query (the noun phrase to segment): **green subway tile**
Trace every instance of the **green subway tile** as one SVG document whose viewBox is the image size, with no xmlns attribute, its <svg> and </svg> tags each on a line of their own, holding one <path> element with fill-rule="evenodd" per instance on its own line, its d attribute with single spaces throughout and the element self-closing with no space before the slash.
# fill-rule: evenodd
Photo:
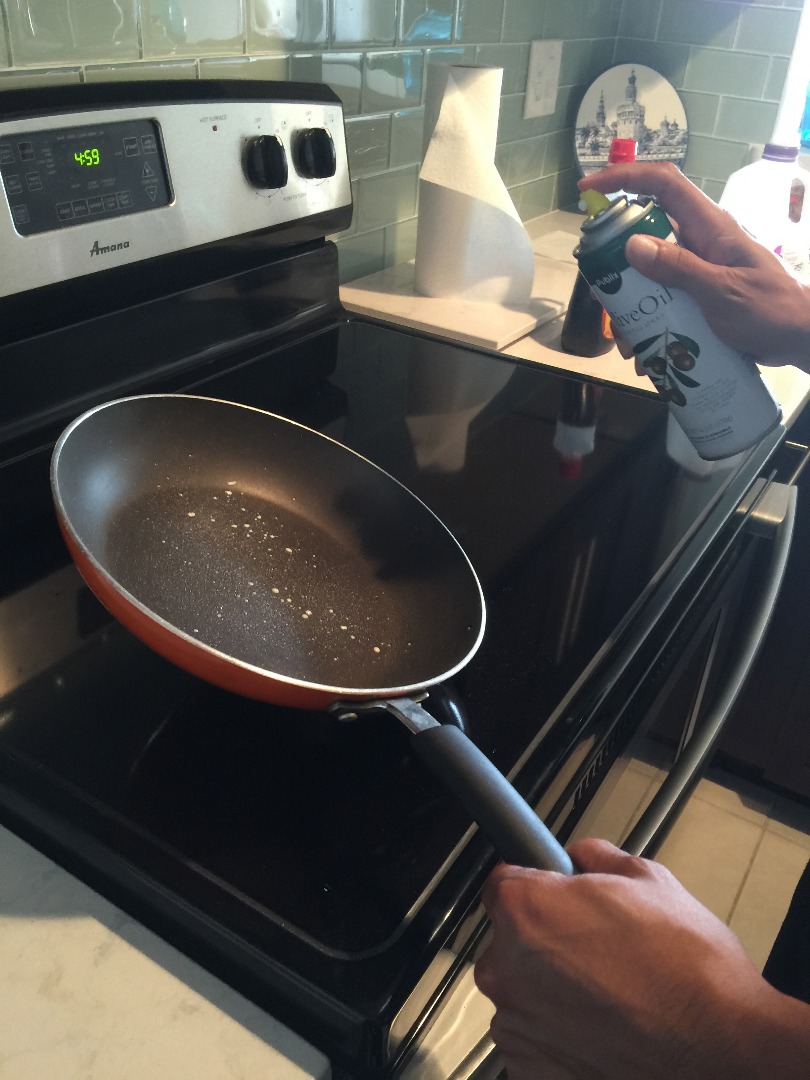
<svg viewBox="0 0 810 1080">
<path fill-rule="evenodd" d="M 707 180 L 703 180 L 699 185 L 704 192 L 717 203 L 719 201 L 725 187 L 725 181 Z"/>
<path fill-rule="evenodd" d="M 119 61 L 136 60 L 140 55 L 137 27 L 137 0 L 120 0 L 116 3 L 99 3 L 94 0 L 74 0 L 70 3 L 56 3 L 52 0 L 26 0 L 0 5 L 6 12 L 11 62 L 16 66 L 43 66 L 51 63 L 72 64 L 98 60 Z"/>
<path fill-rule="evenodd" d="M 708 179 L 725 180 L 731 172 L 740 167 L 748 148 L 747 142 L 722 140 L 712 136 L 690 136 L 686 158 L 683 171 Z"/>
<path fill-rule="evenodd" d="M 552 175 L 511 189 L 510 194 L 522 221 L 527 221 L 547 213 L 555 207 L 556 181 L 556 176 Z"/>
<path fill-rule="evenodd" d="M 663 0 L 623 0 L 618 31 L 618 38 L 651 39 L 655 38 Z"/>
<path fill-rule="evenodd" d="M 199 78 L 210 79 L 228 79 L 285 80 L 289 78 L 289 58 L 285 53 L 272 56 L 246 57 L 226 57 L 204 58 L 199 61 Z"/>
<path fill-rule="evenodd" d="M 463 42 L 473 42 L 477 44 L 500 42 L 504 15 L 504 0 L 459 0 L 458 39 Z"/>
<path fill-rule="evenodd" d="M 84 80 L 88 83 L 117 82 L 133 82 L 138 81 L 195 79 L 197 75 L 197 63 L 191 59 L 180 60 L 156 61 L 117 65 L 96 65 L 84 66 Z"/>
<path fill-rule="evenodd" d="M 385 262 L 386 266 L 398 265 L 414 259 L 416 248 L 416 238 L 418 218 L 415 217 L 407 221 L 395 223 L 385 228 Z"/>
<path fill-rule="evenodd" d="M 499 175 L 507 187 L 514 183 L 511 174 L 511 148 L 518 144 L 512 144 L 496 146 L 494 158 L 495 167 Z"/>
<path fill-rule="evenodd" d="M 361 110 L 365 113 L 373 113 L 421 105 L 423 74 L 423 53 L 413 50 L 404 50 L 397 52 L 368 53 L 365 61 L 361 99 Z"/>
<path fill-rule="evenodd" d="M 402 0 L 400 30 L 398 41 L 407 46 L 452 42 L 454 36 L 455 0 L 434 0 L 429 4 L 422 0 Z"/>
<path fill-rule="evenodd" d="M 553 125 L 549 130 L 556 130 L 562 128 L 571 127 L 575 125 L 580 105 L 587 89 L 587 85 L 574 85 L 572 86 L 559 86 L 557 94 L 557 99 L 555 111 L 552 117 Z"/>
<path fill-rule="evenodd" d="M 524 184 L 537 180 L 555 170 L 545 168 L 544 163 L 547 159 L 548 154 L 547 147 L 555 136 L 541 136 L 525 139 L 509 144 L 504 149 L 508 151 L 508 155 L 504 171 L 508 174 L 504 178 L 509 185 Z"/>
<path fill-rule="evenodd" d="M 569 0 L 507 0 L 504 13 L 502 41 L 507 42 L 529 42 L 543 37 L 543 22 L 546 9 L 554 5 Z"/>
<path fill-rule="evenodd" d="M 591 41 L 583 40 L 571 40 L 563 42 L 560 71 L 560 85 L 588 84 L 591 80 L 592 68 L 591 54 Z"/>
<path fill-rule="evenodd" d="M 410 110 L 392 113 L 391 142 L 391 154 L 390 163 L 392 168 L 412 164 L 421 165 L 422 156 L 424 121 L 424 110 L 420 109 Z"/>
<path fill-rule="evenodd" d="M 497 140 L 499 144 L 513 142 L 529 136 L 540 134 L 535 128 L 535 121 L 523 121 L 523 94 L 514 94 L 501 97 L 498 121 L 498 131 Z"/>
<path fill-rule="evenodd" d="M 684 44 L 619 38 L 616 43 L 615 64 L 634 63 L 643 64 L 656 71 L 678 88 L 684 85 L 684 80 L 690 56 L 690 47 Z M 704 89 L 704 87 L 695 87 L 695 89 Z"/>
<path fill-rule="evenodd" d="M 245 23 L 241 0 L 200 0 L 196 3 L 180 6 L 176 0 L 140 0 L 144 58 L 155 58 L 176 56 L 231 55 L 245 52 Z"/>
<path fill-rule="evenodd" d="M 360 113 L 362 55 L 359 53 L 341 52 L 330 53 L 297 54 L 290 57 L 290 78 L 294 80 L 326 83 L 341 99 L 346 117 Z"/>
<path fill-rule="evenodd" d="M 356 178 L 382 172 L 388 168 L 390 155 L 390 141 L 391 119 L 389 114 L 384 116 L 354 118 L 347 121 L 345 125 L 350 176 Z"/>
<path fill-rule="evenodd" d="M 590 70 L 587 77 L 589 83 L 600 74 L 614 65 L 615 39 L 600 38 L 591 41 L 590 62 Z"/>
<path fill-rule="evenodd" d="M 554 208 L 573 209 L 578 206 L 580 199 L 580 194 L 577 184 L 582 175 L 578 166 L 560 172 L 557 177 Z"/>
<path fill-rule="evenodd" d="M 359 194 L 358 202 L 357 223 L 358 232 L 367 232 L 397 221 L 406 220 L 416 214 L 418 168 L 413 166 L 377 175 L 363 178 L 357 181 L 356 188 Z"/>
<path fill-rule="evenodd" d="M 726 51 L 705 48 L 692 50 L 683 83 L 684 89 L 734 95 L 759 99 L 764 89 L 768 72 L 768 58 L 747 53 Z"/>
<path fill-rule="evenodd" d="M 673 42 L 731 48 L 734 44 L 739 9 L 737 5 L 706 0 L 679 0 L 664 4 L 656 36 L 659 41 Z"/>
<path fill-rule="evenodd" d="M 687 120 L 687 129 L 690 134 L 700 134 L 709 135 L 713 133 L 720 102 L 720 95 L 681 90 L 679 95 L 683 104 Z"/>
<path fill-rule="evenodd" d="M 558 0 L 546 6 L 542 32 L 542 37 L 546 39 L 561 39 L 568 40 L 584 38 L 615 37 L 617 33 L 621 4 L 615 0 Z"/>
<path fill-rule="evenodd" d="M 723 97 L 720 103 L 714 135 L 722 139 L 752 142 L 768 142 L 772 137 L 778 109 L 778 103 L 728 97 Z"/>
<path fill-rule="evenodd" d="M 570 169 L 576 165 L 576 160 L 573 130 L 563 130 L 552 133 L 547 136 L 543 175 L 548 175 Z"/>
<path fill-rule="evenodd" d="M 527 80 L 529 49 L 528 44 L 513 44 L 480 45 L 475 48 L 475 63 L 488 66 L 501 67 L 503 72 L 502 94 L 512 94 L 524 92 Z"/>
<path fill-rule="evenodd" d="M 542 136 L 555 131 L 573 126 L 580 103 L 585 91 L 585 87 L 558 86 L 554 112 L 546 116 L 527 119 L 523 119 L 524 101 L 524 94 L 502 96 L 501 102 L 498 137 L 498 142 L 512 142 L 523 139 Z"/>
<path fill-rule="evenodd" d="M 396 39 L 396 0 L 336 0 L 334 7 L 334 41 L 336 45 L 355 44 L 369 47 L 393 45 Z"/>
<path fill-rule="evenodd" d="M 385 232 L 383 228 L 374 232 L 338 240 L 339 278 L 341 284 L 382 270 L 385 266 Z"/>
<path fill-rule="evenodd" d="M 453 47 L 438 47 L 425 50 L 425 63 L 434 63 L 471 64 L 475 62 L 476 50 L 474 46 L 457 45 Z"/>
<path fill-rule="evenodd" d="M 780 102 L 783 91 L 787 74 L 789 62 L 787 58 L 776 57 L 772 57 L 770 61 L 770 65 L 763 96 L 767 100 Z"/>
<path fill-rule="evenodd" d="M 32 87 L 69 85 L 79 83 L 82 78 L 82 72 L 80 68 L 66 68 L 50 69 L 13 69 L 0 72 L 0 91 Z"/>
<path fill-rule="evenodd" d="M 587 86 L 600 74 L 613 65 L 614 42 L 608 39 L 582 39 L 563 41 L 560 75 L 560 85 L 572 85 L 583 84 Z"/>
<path fill-rule="evenodd" d="M 796 10 L 777 10 L 766 8 L 744 7 L 741 12 L 736 48 L 753 52 L 762 52 L 772 55 L 791 56 L 799 25 L 800 12 Z"/>
<path fill-rule="evenodd" d="M 326 42 L 328 25 L 328 0 L 308 0 L 303 4 L 296 0 L 247 0 L 247 50 L 251 53 L 276 52 L 294 48 L 304 49 L 322 45 Z"/>
</svg>

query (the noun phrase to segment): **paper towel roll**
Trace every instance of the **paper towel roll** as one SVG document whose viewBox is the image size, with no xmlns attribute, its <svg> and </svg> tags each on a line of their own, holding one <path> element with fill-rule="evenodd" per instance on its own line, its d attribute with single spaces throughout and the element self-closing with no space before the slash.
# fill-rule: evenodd
<svg viewBox="0 0 810 1080">
<path fill-rule="evenodd" d="M 494 163 L 503 68 L 436 64 L 428 66 L 425 113 L 425 148 L 420 176 L 414 289 L 425 296 L 462 298 L 514 306 L 525 306 L 531 295 L 534 276 L 534 258 L 531 242 Z"/>
</svg>

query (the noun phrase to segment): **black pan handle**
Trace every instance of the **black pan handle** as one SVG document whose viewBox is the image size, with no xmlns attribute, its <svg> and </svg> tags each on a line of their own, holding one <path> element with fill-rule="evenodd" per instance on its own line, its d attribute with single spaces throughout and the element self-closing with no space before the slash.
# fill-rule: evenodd
<svg viewBox="0 0 810 1080">
<path fill-rule="evenodd" d="M 471 740 L 456 726 L 439 724 L 419 703 L 409 697 L 355 703 L 336 702 L 330 710 L 344 719 L 351 719 L 359 713 L 383 710 L 394 716 L 412 732 L 412 746 L 433 772 L 458 799 L 479 825 L 501 858 L 508 863 L 571 875 L 575 872 L 571 859 L 540 818 L 503 775 Z"/>
<path fill-rule="evenodd" d="M 555 871 L 568 875 L 575 873 L 569 856 L 544 823 L 488 758 L 458 728 L 440 725 L 423 730 L 414 735 L 412 742 L 415 751 L 469 811 L 503 860 L 511 864 Z"/>
</svg>

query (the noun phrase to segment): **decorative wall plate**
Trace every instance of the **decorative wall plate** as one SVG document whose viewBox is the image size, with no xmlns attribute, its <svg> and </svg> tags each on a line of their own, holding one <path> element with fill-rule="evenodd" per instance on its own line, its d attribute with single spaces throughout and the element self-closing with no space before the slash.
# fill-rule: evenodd
<svg viewBox="0 0 810 1080">
<path fill-rule="evenodd" d="M 684 107 L 676 90 L 665 78 L 651 68 L 638 64 L 621 64 L 607 70 L 594 81 L 584 95 L 577 115 L 575 129 L 575 147 L 578 163 L 584 176 L 608 164 L 608 153 L 613 137 L 636 139 L 638 161 L 672 161 L 681 168 L 687 152 L 687 125 Z"/>
</svg>

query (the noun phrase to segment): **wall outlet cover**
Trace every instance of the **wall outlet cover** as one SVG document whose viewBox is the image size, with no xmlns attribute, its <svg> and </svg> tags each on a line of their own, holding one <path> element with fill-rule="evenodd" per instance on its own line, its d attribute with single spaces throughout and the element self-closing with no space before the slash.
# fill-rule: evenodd
<svg viewBox="0 0 810 1080">
<path fill-rule="evenodd" d="M 550 115 L 555 111 L 560 72 L 562 49 L 562 40 L 538 40 L 531 43 L 526 89 L 525 93 L 523 119 L 527 119 Z"/>
</svg>

